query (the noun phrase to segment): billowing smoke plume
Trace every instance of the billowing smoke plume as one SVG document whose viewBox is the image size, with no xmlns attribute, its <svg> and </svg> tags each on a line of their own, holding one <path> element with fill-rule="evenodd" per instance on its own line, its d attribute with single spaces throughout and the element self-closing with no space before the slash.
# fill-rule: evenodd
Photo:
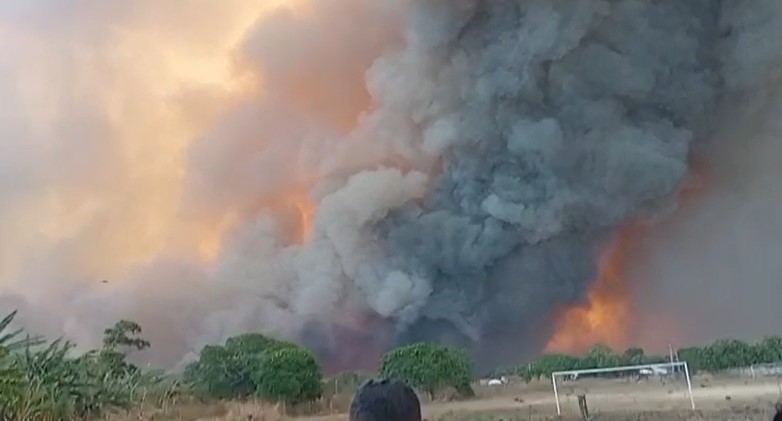
<svg viewBox="0 0 782 421">
<path fill-rule="evenodd" d="M 634 260 L 634 268 L 629 275 L 636 283 L 640 331 L 649 331 L 659 327 L 660 318 L 665 318 L 668 329 L 666 340 L 680 346 L 703 343 L 718 338 L 728 337 L 754 341 L 765 335 L 781 333 L 778 299 L 782 296 L 782 263 L 778 257 L 782 252 L 782 158 L 782 54 L 782 3 L 775 1 L 726 2 L 721 25 L 732 35 L 722 44 L 725 81 L 733 93 L 723 100 L 714 136 L 696 150 L 701 162 L 696 167 L 700 186 L 685 196 L 678 210 L 669 218 L 652 229 Z"/>
<path fill-rule="evenodd" d="M 202 346 L 245 331 L 261 331 L 298 339 L 338 364 L 372 354 L 399 342 L 434 338 L 469 346 L 485 367 L 516 360 L 541 348 L 549 334 L 555 309 L 582 299 L 594 275 L 596 257 L 613 230 L 630 219 L 662 215 L 673 208 L 674 194 L 687 176 L 691 147 L 712 135 L 726 93 L 765 85 L 757 70 L 781 68 L 773 36 L 752 20 L 764 18 L 769 32 L 780 15 L 777 3 L 700 0 L 368 0 L 290 1 L 282 9 L 268 1 L 191 2 L 186 10 L 153 2 L 69 2 L 13 0 L 0 6 L 0 86 L 4 101 L 0 190 L 0 279 L 7 287 L 1 306 L 19 306 L 25 323 L 43 332 L 62 332 L 82 343 L 94 342 L 105 324 L 121 316 L 139 321 L 153 344 L 151 360 L 171 365 L 191 357 Z"/>
</svg>

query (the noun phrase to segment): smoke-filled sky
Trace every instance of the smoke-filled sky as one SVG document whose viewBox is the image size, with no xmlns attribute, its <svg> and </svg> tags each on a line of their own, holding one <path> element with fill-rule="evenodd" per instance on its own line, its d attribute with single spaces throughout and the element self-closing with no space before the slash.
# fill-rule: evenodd
<svg viewBox="0 0 782 421">
<path fill-rule="evenodd" d="M 780 112 L 782 4 L 774 0 L 426 0 L 190 0 L 186 2 L 13 0 L 0 3 L 0 264 L 0 309 L 19 308 L 21 321 L 34 331 L 64 335 L 86 345 L 96 342 L 104 325 L 122 317 L 138 321 L 153 344 L 147 359 L 170 366 L 192 357 L 201 347 L 250 330 L 299 339 L 337 366 L 369 357 L 394 344 L 419 339 L 447 340 L 471 348 L 482 367 L 515 361 L 540 350 L 552 332 L 556 310 L 582 301 L 597 271 L 597 259 L 619 227 L 636 220 L 658 220 L 632 273 L 639 319 L 662 312 L 683 317 L 685 309 L 699 309 L 671 335 L 701 332 L 703 339 L 740 332 L 749 323 L 752 337 L 774 329 L 772 306 L 751 306 L 726 318 L 713 317 L 726 295 L 748 304 L 779 292 L 779 209 L 782 193 L 777 185 L 780 130 L 774 114 Z M 677 193 L 692 173 L 688 165 L 694 155 L 706 162 L 708 187 L 693 203 L 676 205 Z"/>
</svg>

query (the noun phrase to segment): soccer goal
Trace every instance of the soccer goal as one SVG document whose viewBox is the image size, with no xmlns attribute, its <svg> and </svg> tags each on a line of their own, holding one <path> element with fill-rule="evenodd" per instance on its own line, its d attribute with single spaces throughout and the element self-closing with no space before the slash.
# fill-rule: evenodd
<svg viewBox="0 0 782 421">
<path fill-rule="evenodd" d="M 552 373 L 552 383 L 554 395 L 556 403 L 557 414 L 562 416 L 558 385 L 558 379 L 563 378 L 575 380 L 580 376 L 624 372 L 633 373 L 639 376 L 648 377 L 654 375 L 664 376 L 683 372 L 686 379 L 688 394 L 692 409 L 695 410 L 695 405 L 690 374 L 687 362 L 671 362 L 669 363 L 664 363 L 640 365 L 576 370 L 564 371 L 560 371 Z"/>
</svg>

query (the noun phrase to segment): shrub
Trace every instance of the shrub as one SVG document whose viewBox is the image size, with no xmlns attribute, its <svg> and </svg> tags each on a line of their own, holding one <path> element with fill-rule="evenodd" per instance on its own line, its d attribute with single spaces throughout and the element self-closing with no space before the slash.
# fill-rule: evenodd
<svg viewBox="0 0 782 421">
<path fill-rule="evenodd" d="M 211 345 L 203 348 L 197 361 L 187 366 L 183 379 L 202 397 L 217 399 L 249 398 L 254 396 L 295 402 L 313 399 L 320 396 L 322 389 L 320 369 L 309 351 L 294 344 L 253 333 L 232 337 L 227 340 L 225 346 Z M 284 371 L 282 363 L 290 363 L 305 371 L 300 374 Z M 317 378 L 317 389 L 311 383 L 311 378 Z"/>
<path fill-rule="evenodd" d="M 646 359 L 644 350 L 640 348 L 636 347 L 630 347 L 625 350 L 622 355 L 621 359 L 622 365 L 637 365 L 644 364 Z"/>
<path fill-rule="evenodd" d="M 746 367 L 758 361 L 757 360 L 753 347 L 748 344 L 738 340 L 719 340 L 704 349 L 705 353 L 704 368 L 711 371 L 716 371 L 739 367 Z"/>
<path fill-rule="evenodd" d="M 782 336 L 767 336 L 760 342 L 755 345 L 755 354 L 757 358 L 756 363 L 775 363 L 782 362 Z"/>
<path fill-rule="evenodd" d="M 581 359 L 580 368 L 582 369 L 603 368 L 614 367 L 620 365 L 622 360 L 621 356 L 617 354 L 609 347 L 603 344 L 596 344 L 585 352 Z"/>
<path fill-rule="evenodd" d="M 426 393 L 433 399 L 436 392 L 445 387 L 451 387 L 464 396 L 471 396 L 473 392 L 470 386 L 471 361 L 463 351 L 435 343 L 425 342 L 401 347 L 388 352 L 382 357 L 380 367 L 380 376 L 387 378 L 397 378 Z"/>
<path fill-rule="evenodd" d="M 705 358 L 703 349 L 699 347 L 686 347 L 678 350 L 677 354 L 680 361 L 684 361 L 688 363 L 688 367 L 691 372 L 694 373 L 700 370 L 707 369 L 705 366 Z"/>
<path fill-rule="evenodd" d="M 321 396 L 323 389 L 321 370 L 311 351 L 300 347 L 282 347 L 270 349 L 262 359 L 261 369 L 254 374 L 257 395 L 266 399 L 280 402 L 295 403 L 315 400 Z"/>
<path fill-rule="evenodd" d="M 223 399 L 241 397 L 245 397 L 252 394 L 253 390 L 248 373 L 255 369 L 247 357 L 240 359 L 235 357 L 229 350 L 222 346 L 207 345 L 201 350 L 198 360 L 188 365 L 184 372 L 184 380 L 199 396 L 217 399 Z"/>
<path fill-rule="evenodd" d="M 558 353 L 548 353 L 542 355 L 525 365 L 521 365 L 516 368 L 515 373 L 529 381 L 533 379 L 539 379 L 542 377 L 550 377 L 553 372 L 577 369 L 581 363 L 580 358 L 568 354 Z"/>
</svg>

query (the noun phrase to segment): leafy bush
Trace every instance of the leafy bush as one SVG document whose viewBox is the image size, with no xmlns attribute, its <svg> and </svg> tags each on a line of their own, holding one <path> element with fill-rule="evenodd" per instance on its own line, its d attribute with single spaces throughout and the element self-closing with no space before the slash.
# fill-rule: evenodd
<svg viewBox="0 0 782 421">
<path fill-rule="evenodd" d="M 750 366 L 758 361 L 755 354 L 755 349 L 750 345 L 738 340 L 718 340 L 705 349 L 705 358 L 703 368 L 710 371 L 718 371 L 733 368 Z"/>
<path fill-rule="evenodd" d="M 200 396 L 218 399 L 248 396 L 253 393 L 253 388 L 248 375 L 257 368 L 257 362 L 248 357 L 238 358 L 223 346 L 207 345 L 201 351 L 198 360 L 188 365 L 183 373 L 183 380 Z"/>
<path fill-rule="evenodd" d="M 517 374 L 527 379 L 538 379 L 542 377 L 550 377 L 553 372 L 578 369 L 581 365 L 581 361 L 578 357 L 566 354 L 558 353 L 542 354 L 538 359 L 537 359 L 524 366 L 520 366 L 517 370 Z"/>
<path fill-rule="evenodd" d="M 782 362 L 782 336 L 767 336 L 760 342 L 755 345 L 755 354 L 758 364 L 767 363 L 773 363 Z"/>
<path fill-rule="evenodd" d="M 622 360 L 621 356 L 617 354 L 609 347 L 603 344 L 596 344 L 586 351 L 582 357 L 578 367 L 582 369 L 601 368 L 605 368 L 618 366 L 622 364 Z"/>
<path fill-rule="evenodd" d="M 678 352 L 679 358 L 683 361 L 687 361 L 692 371 L 704 370 L 714 372 L 735 368 L 739 368 L 757 364 L 778 363 L 782 362 L 782 337 L 776 336 L 770 336 L 755 344 L 750 344 L 734 339 L 725 339 L 716 341 L 707 346 L 682 348 Z"/>
<path fill-rule="evenodd" d="M 641 348 L 635 347 L 631 347 L 626 349 L 623 353 L 621 357 L 621 363 L 624 365 L 637 365 L 644 364 L 646 360 L 645 351 Z"/>
<path fill-rule="evenodd" d="M 388 352 L 382 357 L 380 367 L 380 376 L 387 378 L 394 378 L 404 381 L 413 387 L 427 393 L 433 399 L 436 392 L 445 387 L 452 387 L 462 395 L 471 396 L 473 392 L 470 385 L 471 375 L 471 362 L 465 353 L 461 350 L 430 342 L 422 342 L 398 348 Z"/>
<path fill-rule="evenodd" d="M 580 356 L 561 353 L 549 353 L 543 354 L 528 364 L 517 367 L 516 374 L 528 379 L 538 379 L 542 377 L 550 377 L 552 373 L 560 371 L 568 371 L 581 369 L 604 368 L 625 365 L 646 364 L 652 357 L 647 357 L 641 348 L 630 348 L 619 354 L 603 344 L 596 344 Z"/>
<path fill-rule="evenodd" d="M 187 366 L 184 375 L 185 381 L 202 397 L 217 399 L 260 397 L 270 399 L 294 402 L 313 399 L 320 396 L 322 388 L 320 368 L 311 353 L 295 344 L 252 333 L 229 338 L 224 346 L 212 345 L 203 348 L 197 361 Z M 305 370 L 300 373 L 284 371 L 283 363 L 296 365 L 296 370 Z M 315 387 L 312 379 L 317 379 Z"/>
<path fill-rule="evenodd" d="M 261 369 L 254 374 L 257 395 L 266 399 L 281 402 L 296 403 L 315 400 L 321 396 L 323 388 L 321 371 L 312 352 L 301 347 L 285 347 L 275 348 L 267 351 L 262 360 Z"/>
</svg>

